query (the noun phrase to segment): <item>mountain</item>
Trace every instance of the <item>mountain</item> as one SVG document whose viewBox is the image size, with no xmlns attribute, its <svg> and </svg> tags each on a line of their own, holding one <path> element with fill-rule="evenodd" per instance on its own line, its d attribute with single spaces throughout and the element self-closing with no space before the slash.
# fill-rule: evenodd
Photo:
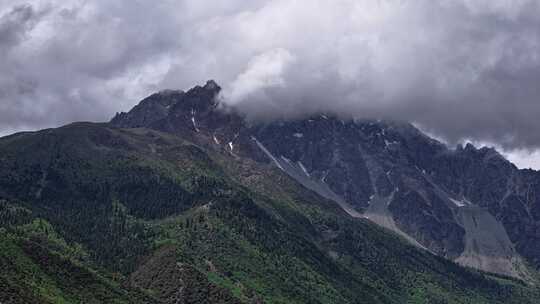
<svg viewBox="0 0 540 304">
<path fill-rule="evenodd" d="M 521 248 L 515 236 L 532 238 L 531 221 L 508 210 L 512 195 L 532 199 L 536 172 L 518 170 L 493 151 L 468 146 L 454 151 L 427 137 L 410 124 L 389 122 L 342 120 L 327 114 L 293 120 L 261 123 L 250 121 L 218 100 L 219 86 L 211 81 L 188 91 L 164 91 L 149 96 L 129 112 L 117 114 L 110 123 L 75 123 L 60 128 L 15 134 L 0 140 L 0 303 L 534 303 L 540 294 L 535 285 L 536 267 L 533 250 Z M 496 199 L 492 176 L 503 179 L 502 173 L 511 173 L 512 191 L 498 209 L 488 206 L 487 198 Z M 512 222 L 528 231 L 529 235 L 506 227 Z M 461 267 L 451 260 L 481 269 L 489 272 Z M 484 269 L 485 263 L 499 267 Z"/>
<path fill-rule="evenodd" d="M 530 279 L 529 265 L 536 270 L 540 265 L 540 187 L 540 173 L 530 170 L 519 170 L 493 149 L 487 148 L 477 149 L 470 144 L 451 149 L 425 135 L 410 124 L 404 123 L 348 119 L 344 120 L 325 114 L 294 120 L 254 124 L 248 122 L 231 109 L 223 109 L 215 97 L 221 88 L 210 80 L 204 87 L 197 87 L 187 92 L 169 92 L 152 95 L 128 113 L 116 116 L 111 123 L 121 127 L 146 127 L 186 137 L 201 145 L 218 147 L 240 157 L 246 157 L 262 163 L 272 163 L 304 186 L 337 203 L 354 216 L 363 216 L 402 235 L 416 245 L 466 266 L 523 279 Z M 135 117 L 148 117 L 164 100 L 176 100 L 164 115 L 155 115 L 145 121 Z"/>
</svg>

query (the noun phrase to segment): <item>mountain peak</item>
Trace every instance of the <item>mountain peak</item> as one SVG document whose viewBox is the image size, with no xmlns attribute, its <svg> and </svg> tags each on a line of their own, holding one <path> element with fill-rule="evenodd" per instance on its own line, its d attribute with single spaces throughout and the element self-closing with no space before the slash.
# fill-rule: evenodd
<svg viewBox="0 0 540 304">
<path fill-rule="evenodd" d="M 218 101 L 216 97 L 222 88 L 213 80 L 208 80 L 204 86 L 197 85 L 186 92 L 179 90 L 163 90 L 153 94 L 143 100 L 127 113 L 123 112 L 118 114 L 111 120 L 111 124 L 121 127 L 148 127 L 154 123 L 163 119 L 170 115 L 179 115 L 187 113 L 191 115 L 196 112 L 199 113 L 214 110 L 218 105 Z"/>
<path fill-rule="evenodd" d="M 204 88 L 204 89 L 214 91 L 220 91 L 221 89 L 221 87 L 213 80 L 208 80 L 205 85 Z"/>
</svg>

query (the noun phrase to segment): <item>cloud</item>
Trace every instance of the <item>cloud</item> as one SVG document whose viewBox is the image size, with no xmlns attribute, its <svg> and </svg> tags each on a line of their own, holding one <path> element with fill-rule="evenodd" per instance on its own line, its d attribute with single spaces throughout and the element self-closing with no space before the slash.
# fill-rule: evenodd
<svg viewBox="0 0 540 304">
<path fill-rule="evenodd" d="M 540 150 L 535 150 L 531 151 L 531 150 L 518 149 L 510 152 L 503 153 L 505 157 L 519 168 L 528 169 L 534 169 L 538 170 L 540 167 Z"/>
<path fill-rule="evenodd" d="M 412 121 L 451 143 L 467 139 L 495 143 L 507 150 L 540 148 L 540 85 L 540 3 L 535 0 L 260 0 L 251 1 L 231 0 L 202 1 L 198 0 L 133 1 L 33 0 L 28 1 L 0 0 L 0 49 L 3 59 L 0 63 L 0 129 L 7 130 L 53 126 L 76 120 L 107 120 L 115 111 L 126 110 L 147 94 L 163 88 L 187 88 L 213 77 L 224 88 L 223 99 L 257 118 L 288 117 L 324 111 L 350 116 L 390 118 Z"/>
<path fill-rule="evenodd" d="M 4 52 L 8 49 L 16 45 L 23 39 L 25 34 L 33 25 L 36 18 L 36 15 L 32 7 L 28 5 L 22 5 L 14 7 L 0 18 L 0 46 L 2 51 Z"/>
<path fill-rule="evenodd" d="M 281 49 L 272 49 L 253 58 L 248 64 L 245 71 L 238 75 L 228 87 L 223 96 L 224 100 L 230 103 L 241 102 L 250 99 L 250 103 L 260 107 L 262 102 L 278 104 L 281 102 L 274 100 L 269 96 L 265 96 L 265 90 L 270 88 L 274 89 L 276 88 L 283 89 L 286 85 L 283 75 L 287 73 L 286 68 L 292 64 L 294 58 L 287 50 Z"/>
</svg>

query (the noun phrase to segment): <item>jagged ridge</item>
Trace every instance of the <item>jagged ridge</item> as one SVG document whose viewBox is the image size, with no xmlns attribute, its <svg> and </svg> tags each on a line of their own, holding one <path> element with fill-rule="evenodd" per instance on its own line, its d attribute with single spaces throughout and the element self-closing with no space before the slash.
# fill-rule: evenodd
<svg viewBox="0 0 540 304">
<path fill-rule="evenodd" d="M 537 226 L 540 221 L 539 181 L 540 173 L 529 170 L 519 170 L 493 149 L 487 148 L 477 149 L 470 144 L 451 149 L 423 134 L 411 124 L 394 122 L 362 120 L 342 120 L 334 116 L 322 114 L 300 119 L 248 124 L 243 117 L 232 109 L 222 110 L 215 100 L 220 88 L 211 80 L 203 87 L 196 87 L 178 98 L 165 117 L 155 117 L 156 121 L 144 126 L 189 137 L 201 145 L 223 149 L 235 155 L 274 164 L 307 187 L 323 196 L 339 203 L 353 215 L 363 214 L 382 225 L 408 236 L 431 251 L 464 264 L 485 270 L 523 278 L 528 278 L 521 256 L 536 267 L 540 266 L 540 245 Z M 466 225 L 468 209 L 478 210 L 486 220 L 485 226 Z M 477 239 L 480 231 L 492 227 L 495 233 L 504 235 L 481 240 Z M 115 118 L 112 123 L 119 126 L 135 127 Z M 385 197 L 386 204 L 375 204 Z"/>
</svg>

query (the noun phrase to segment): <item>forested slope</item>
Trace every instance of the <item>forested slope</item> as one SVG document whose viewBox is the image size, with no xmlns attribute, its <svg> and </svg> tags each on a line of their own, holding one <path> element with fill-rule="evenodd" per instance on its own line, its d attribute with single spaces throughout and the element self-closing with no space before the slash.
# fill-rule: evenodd
<svg viewBox="0 0 540 304">
<path fill-rule="evenodd" d="M 469 270 L 410 245 L 399 237 L 363 219 L 352 218 L 336 204 L 306 189 L 275 168 L 221 150 L 197 145 L 179 137 L 145 129 L 121 129 L 105 124 L 79 123 L 60 128 L 14 135 L 0 139 L 0 247 L 1 284 L 0 299 L 2 303 L 201 303 L 533 303 L 538 295 L 536 289 L 519 281 Z"/>
</svg>

